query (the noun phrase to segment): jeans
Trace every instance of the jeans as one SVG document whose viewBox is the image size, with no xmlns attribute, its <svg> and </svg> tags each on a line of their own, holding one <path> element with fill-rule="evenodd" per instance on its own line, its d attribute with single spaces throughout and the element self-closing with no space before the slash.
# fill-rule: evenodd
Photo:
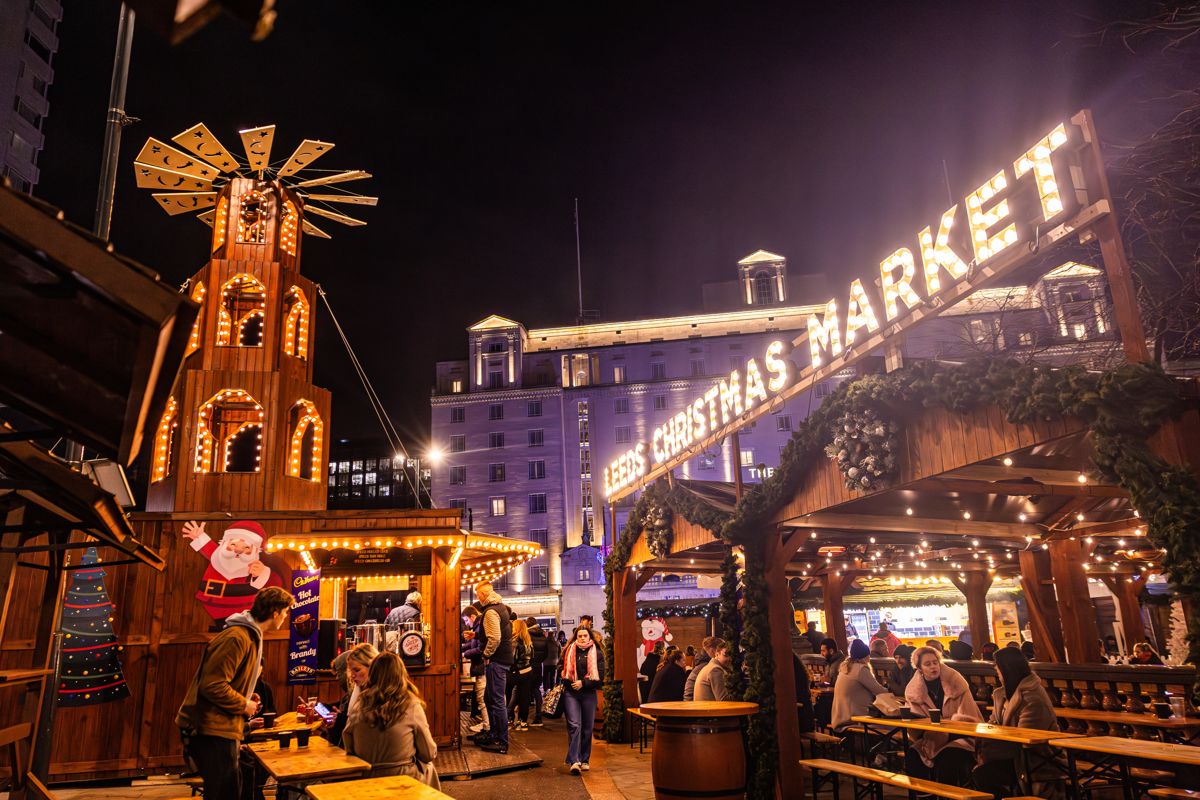
<svg viewBox="0 0 1200 800">
<path fill-rule="evenodd" d="M 482 730 L 490 730 L 489 717 L 486 702 L 486 692 L 487 680 L 486 675 L 474 676 L 474 687 L 476 700 L 479 710 L 479 714 L 483 721 L 483 726 Z"/>
<path fill-rule="evenodd" d="M 568 732 L 569 741 L 566 759 L 566 764 L 587 763 L 590 759 L 593 735 L 592 735 L 597 707 L 597 695 L 595 690 L 583 690 L 579 692 L 567 688 L 563 693 L 562 699 Z"/>
<path fill-rule="evenodd" d="M 507 747 L 509 741 L 508 728 L 508 717 L 506 705 L 506 685 L 510 666 L 493 662 L 487 664 L 486 677 L 485 702 L 489 725 L 493 740 Z"/>
<path fill-rule="evenodd" d="M 242 777 L 239 758 L 240 749 L 239 742 L 233 739 L 204 735 L 196 735 L 188 738 L 185 745 L 188 756 L 196 766 L 204 785 L 204 796 L 208 798 L 228 798 L 235 800 L 241 796 Z"/>
</svg>

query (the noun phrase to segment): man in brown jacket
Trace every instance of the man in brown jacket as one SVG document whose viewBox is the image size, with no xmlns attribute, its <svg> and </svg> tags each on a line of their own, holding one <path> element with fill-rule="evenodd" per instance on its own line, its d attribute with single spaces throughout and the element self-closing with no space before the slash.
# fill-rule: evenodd
<svg viewBox="0 0 1200 800">
<path fill-rule="evenodd" d="M 246 718 L 258 713 L 260 702 L 253 690 L 262 668 L 263 631 L 280 629 L 286 622 L 294 599 L 284 588 L 266 587 L 258 592 L 249 611 L 232 615 L 226 621 L 227 627 L 210 641 L 176 717 L 184 742 L 185 751 L 195 764 L 203 781 L 205 797 L 235 800 L 241 796 L 241 777 L 239 767 L 239 750 Z"/>
</svg>

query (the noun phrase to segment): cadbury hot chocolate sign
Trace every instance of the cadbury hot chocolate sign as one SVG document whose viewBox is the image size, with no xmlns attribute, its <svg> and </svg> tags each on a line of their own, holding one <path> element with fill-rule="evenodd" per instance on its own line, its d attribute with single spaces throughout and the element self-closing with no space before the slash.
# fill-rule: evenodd
<svg viewBox="0 0 1200 800">
<path fill-rule="evenodd" d="M 317 646 L 321 571 L 317 570 L 297 570 L 292 572 L 291 591 L 296 601 L 291 612 L 287 681 L 289 685 L 315 683 L 318 666 L 317 659 Z"/>
</svg>

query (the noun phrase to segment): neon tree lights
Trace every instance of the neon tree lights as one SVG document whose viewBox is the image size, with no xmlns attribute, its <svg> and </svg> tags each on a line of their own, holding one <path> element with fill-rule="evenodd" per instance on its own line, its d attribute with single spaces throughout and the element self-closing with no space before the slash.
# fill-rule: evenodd
<svg viewBox="0 0 1200 800">
<path fill-rule="evenodd" d="M 173 444 L 174 432 L 178 425 L 177 415 L 178 407 L 177 400 L 173 396 L 168 399 L 167 405 L 157 430 L 155 438 L 152 475 L 152 482 L 162 481 L 169 474 L 173 451 Z"/>
<path fill-rule="evenodd" d="M 261 466 L 262 430 L 265 419 L 265 413 L 261 405 L 243 389 L 224 389 L 216 394 L 200 408 L 197 417 L 197 439 L 194 468 L 197 473 L 228 472 L 233 465 L 231 461 L 231 448 L 238 438 L 252 431 L 256 434 L 255 457 L 253 469 L 244 471 L 260 472 Z M 219 470 L 214 468 L 215 456 L 219 448 L 222 458 Z"/>
<path fill-rule="evenodd" d="M 321 464 L 323 423 L 316 407 L 311 401 L 300 399 L 293 408 L 291 414 L 297 418 L 292 427 L 287 474 L 293 477 L 314 481 L 320 480 L 322 475 Z M 306 436 L 310 439 L 306 447 Z"/>
</svg>

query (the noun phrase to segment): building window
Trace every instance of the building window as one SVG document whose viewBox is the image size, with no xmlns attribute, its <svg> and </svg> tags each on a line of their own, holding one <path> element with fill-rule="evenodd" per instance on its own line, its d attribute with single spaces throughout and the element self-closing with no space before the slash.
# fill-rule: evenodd
<svg viewBox="0 0 1200 800">
<path fill-rule="evenodd" d="M 583 480 L 581 483 L 581 507 L 586 510 L 591 509 L 592 507 L 592 484 L 590 480 Z"/>
<path fill-rule="evenodd" d="M 625 414 L 629 413 L 629 397 L 619 397 L 614 399 L 614 414 Z"/>
<path fill-rule="evenodd" d="M 1024 346 L 1026 347 L 1033 346 L 1035 341 L 1034 333 L 1029 331 L 1023 331 L 1018 334 L 1018 338 L 1020 346 Z"/>
<path fill-rule="evenodd" d="M 465 407 L 452 407 L 450 410 L 450 423 L 454 424 L 465 423 Z"/>
<path fill-rule="evenodd" d="M 544 430 L 540 429 L 534 429 L 527 432 L 528 446 L 531 447 L 542 447 L 544 443 Z"/>
<path fill-rule="evenodd" d="M 541 528 L 543 529 L 531 529 L 529 532 L 529 541 L 538 545 L 544 549 L 548 547 L 548 529 Z"/>
<path fill-rule="evenodd" d="M 630 426 L 619 426 L 615 428 L 615 439 L 616 443 L 627 443 L 631 441 L 631 430 Z"/>
<path fill-rule="evenodd" d="M 740 356 L 731 356 L 729 360 L 731 372 L 736 370 L 740 373 L 743 369 L 745 364 L 744 357 Z"/>
<path fill-rule="evenodd" d="M 816 385 L 814 390 L 816 399 L 820 399 L 823 398 L 831 394 L 831 384 L 828 382 L 821 382 Z"/>
<path fill-rule="evenodd" d="M 500 420 L 504 419 L 504 408 L 503 404 L 489 404 L 489 420 L 492 421 Z"/>
<path fill-rule="evenodd" d="M 366 485 L 375 485 L 377 482 L 377 472 L 368 472 L 364 474 L 364 481 Z"/>
<path fill-rule="evenodd" d="M 506 345 L 504 341 L 493 341 L 488 343 L 486 350 L 489 353 L 502 353 L 506 351 Z"/>
<path fill-rule="evenodd" d="M 493 432 L 489 434 L 489 448 L 496 449 L 505 447 L 505 436 L 503 432 Z"/>
<path fill-rule="evenodd" d="M 621 384 L 625 382 L 626 378 L 626 369 L 624 365 L 616 365 L 613 369 L 613 382 L 616 384 Z"/>
<path fill-rule="evenodd" d="M 465 503 L 465 498 L 451 498 L 448 502 L 448 507 L 454 509 L 462 509 L 466 508 Z"/>
<path fill-rule="evenodd" d="M 587 444 L 590 440 L 590 432 L 589 421 L 586 417 L 579 420 L 579 440 L 580 444 Z"/>
<path fill-rule="evenodd" d="M 545 479 L 545 460 L 535 460 L 528 462 L 528 480 Z"/>
<path fill-rule="evenodd" d="M 653 399 L 653 407 L 655 411 L 663 411 L 667 409 L 667 399 L 666 395 L 655 395 Z"/>
<path fill-rule="evenodd" d="M 532 587 L 543 588 L 549 586 L 549 566 L 533 566 L 530 571 L 530 580 L 529 582 Z"/>
<path fill-rule="evenodd" d="M 351 471 L 361 471 L 364 469 L 362 460 L 356 460 L 351 462 Z"/>
<path fill-rule="evenodd" d="M 583 400 L 578 402 L 577 406 L 578 410 L 578 416 L 581 418 L 586 418 L 589 412 L 587 400 Z"/>
<path fill-rule="evenodd" d="M 744 448 L 740 450 L 740 463 L 742 467 L 751 467 L 755 465 L 753 449 Z"/>
<path fill-rule="evenodd" d="M 691 359 L 691 376 L 696 377 L 703 376 L 705 373 L 705 365 L 703 359 Z"/>
<path fill-rule="evenodd" d="M 774 302 L 774 293 L 772 285 L 772 277 L 767 271 L 761 271 L 754 278 L 754 291 L 755 305 L 767 305 Z"/>
<path fill-rule="evenodd" d="M 450 436 L 450 443 L 449 448 L 450 452 L 465 452 L 466 448 L 466 437 L 462 434 Z"/>
<path fill-rule="evenodd" d="M 350 476 L 351 480 L 350 482 L 352 486 L 359 486 L 363 485 L 363 474 L 359 473 L 355 473 Z"/>
<path fill-rule="evenodd" d="M 527 402 L 527 417 L 538 417 L 542 416 L 542 401 L 538 400 Z"/>
<path fill-rule="evenodd" d="M 456 379 L 451 381 L 451 393 L 462 393 L 463 389 L 463 381 L 460 379 Z"/>
<path fill-rule="evenodd" d="M 792 431 L 791 416 L 789 415 L 780 415 L 776 417 L 777 431 L 784 432 Z"/>
<path fill-rule="evenodd" d="M 504 388 L 503 374 L 502 370 L 488 371 L 487 389 L 496 390 Z"/>
<path fill-rule="evenodd" d="M 706 453 L 699 455 L 699 460 L 698 467 L 702 470 L 710 470 L 715 469 L 715 465 L 716 459 L 714 455 Z"/>
<path fill-rule="evenodd" d="M 24 102 L 20 97 L 15 98 L 14 107 L 20 117 L 21 117 L 31 124 L 35 128 L 41 130 L 42 116 Z"/>
<path fill-rule="evenodd" d="M 578 582 L 583 583 L 590 582 L 591 578 L 591 573 L 590 569 L 582 569 L 578 571 Z"/>
<path fill-rule="evenodd" d="M 664 362 L 655 362 L 650 364 L 651 372 L 651 380 L 662 380 L 666 378 L 666 367 Z"/>
<path fill-rule="evenodd" d="M 580 474 L 585 476 L 591 474 L 591 465 L 590 448 L 580 448 Z"/>
<path fill-rule="evenodd" d="M 501 482 L 505 481 L 505 465 L 502 463 L 491 463 L 489 466 L 489 482 Z"/>
<path fill-rule="evenodd" d="M 51 65 L 53 51 L 29 31 L 26 31 L 24 38 L 25 42 L 35 54 L 37 54 L 47 65 Z"/>
<path fill-rule="evenodd" d="M 506 499 L 503 497 L 490 497 L 490 515 L 494 517 L 506 516 Z"/>
<path fill-rule="evenodd" d="M 530 514 L 543 514 L 547 513 L 547 495 L 544 493 L 536 493 L 528 495 L 528 509 Z"/>
<path fill-rule="evenodd" d="M 466 466 L 451 466 L 449 473 L 449 481 L 451 485 L 465 485 L 466 481 Z"/>
</svg>

